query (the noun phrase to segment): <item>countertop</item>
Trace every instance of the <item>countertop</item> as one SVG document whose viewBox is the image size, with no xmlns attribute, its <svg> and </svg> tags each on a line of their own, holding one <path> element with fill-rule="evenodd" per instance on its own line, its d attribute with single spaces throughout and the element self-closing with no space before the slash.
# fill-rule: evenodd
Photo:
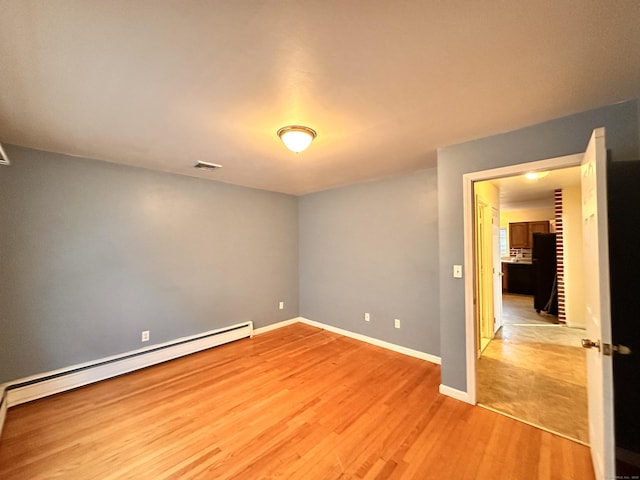
<svg viewBox="0 0 640 480">
<path fill-rule="evenodd" d="M 506 258 L 508 259 L 503 258 L 501 261 L 502 263 L 513 264 L 520 264 L 531 265 L 532 263 L 531 259 L 524 259 Z"/>
</svg>

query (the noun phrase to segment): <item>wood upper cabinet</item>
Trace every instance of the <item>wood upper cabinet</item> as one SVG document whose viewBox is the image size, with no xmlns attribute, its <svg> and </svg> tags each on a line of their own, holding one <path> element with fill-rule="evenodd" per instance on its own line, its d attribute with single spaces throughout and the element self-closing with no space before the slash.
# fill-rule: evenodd
<svg viewBox="0 0 640 480">
<path fill-rule="evenodd" d="M 517 223 L 509 223 L 509 230 L 510 248 L 528 248 L 529 241 L 528 224 L 527 222 L 521 222 Z"/>
<path fill-rule="evenodd" d="M 528 234 L 529 248 L 533 248 L 533 233 L 549 233 L 550 227 L 549 221 L 538 221 L 536 222 L 528 222 Z"/>
<path fill-rule="evenodd" d="M 533 233 L 549 233 L 550 227 L 549 221 L 537 221 L 533 222 L 525 222 L 509 223 L 509 238 L 510 248 L 532 248 L 532 238 Z"/>
</svg>

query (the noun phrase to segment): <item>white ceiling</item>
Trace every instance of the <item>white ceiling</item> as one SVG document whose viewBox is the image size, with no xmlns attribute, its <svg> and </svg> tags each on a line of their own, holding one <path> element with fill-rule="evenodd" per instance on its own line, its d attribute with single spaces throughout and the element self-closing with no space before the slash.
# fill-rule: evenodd
<svg viewBox="0 0 640 480">
<path fill-rule="evenodd" d="M 636 0 L 441 1 L 431 0 L 343 0 L 339 1 L 271 0 L 196 1 L 126 0 L 0 0 L 0 140 L 4 142 L 294 194 L 300 194 L 434 166 L 438 147 L 509 130 L 640 96 L 640 2 Z M 307 151 L 297 155 L 285 150 L 276 135 L 278 127 L 300 123 L 316 129 L 318 137 Z M 225 168 L 206 173 L 191 167 L 198 160 L 222 164 Z"/>
<path fill-rule="evenodd" d="M 497 187 L 499 191 L 500 209 L 505 210 L 543 207 L 554 208 L 554 190 L 559 189 L 573 187 L 580 185 L 581 179 L 580 166 L 574 167 L 550 170 L 546 176 L 535 180 L 531 180 L 522 175 L 494 179 L 486 181 Z"/>
</svg>

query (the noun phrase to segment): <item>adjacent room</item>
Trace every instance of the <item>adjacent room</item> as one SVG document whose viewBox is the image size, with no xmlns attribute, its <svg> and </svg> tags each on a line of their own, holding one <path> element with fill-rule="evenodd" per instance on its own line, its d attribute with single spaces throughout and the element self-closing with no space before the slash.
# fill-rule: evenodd
<svg viewBox="0 0 640 480">
<path fill-rule="evenodd" d="M 490 264 L 494 268 L 479 272 L 479 321 L 480 343 L 478 369 L 478 403 L 588 445 L 586 373 L 586 352 L 581 346 L 581 339 L 585 337 L 582 232 L 580 191 L 581 175 L 579 166 L 478 182 L 474 186 L 478 213 L 483 213 L 475 223 L 487 233 L 477 236 L 478 256 L 485 257 L 477 265 Z"/>
<path fill-rule="evenodd" d="M 628 192 L 640 155 L 640 3 L 628 0 L 573 2 L 276 2 L 57 1 L 5 0 L 0 7 L 0 478 L 217 478 L 523 479 L 534 478 L 608 478 L 640 472 L 639 424 L 630 406 L 640 400 L 627 386 L 637 384 L 638 336 L 628 319 L 632 262 L 619 263 L 620 231 L 629 231 L 628 202 L 611 194 Z M 548 347 L 577 353 L 584 362 L 565 369 L 558 355 L 543 380 L 554 380 L 536 398 L 547 405 L 563 395 L 559 380 L 580 383 L 583 404 L 573 434 L 504 406 L 523 400 L 486 397 L 506 378 L 518 393 L 540 384 L 517 359 L 511 363 L 523 378 L 491 377 L 498 354 L 525 344 L 531 364 L 542 365 L 523 330 L 540 346 L 542 330 L 581 333 Z M 565 256 L 550 269 L 557 289 L 540 306 L 530 276 L 517 277 L 534 258 L 530 246 L 518 245 L 518 228 L 540 221 L 556 236 L 559 218 L 584 253 L 557 242 Z M 510 193 L 500 179 L 573 168 L 575 183 L 554 184 L 542 216 L 513 214 L 520 186 Z M 556 211 L 557 195 L 574 210 L 570 219 Z M 485 181 L 493 191 L 477 197 Z"/>
</svg>

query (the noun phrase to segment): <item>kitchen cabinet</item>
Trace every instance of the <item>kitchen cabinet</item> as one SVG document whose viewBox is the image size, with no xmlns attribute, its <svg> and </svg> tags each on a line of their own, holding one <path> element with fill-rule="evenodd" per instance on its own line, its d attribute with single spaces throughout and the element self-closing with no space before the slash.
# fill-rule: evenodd
<svg viewBox="0 0 640 480">
<path fill-rule="evenodd" d="M 549 221 L 536 221 L 532 222 L 523 222 L 509 223 L 509 243 L 511 249 L 520 248 L 532 248 L 532 243 L 533 233 L 549 233 L 550 227 Z"/>
<path fill-rule="evenodd" d="M 509 232 L 510 248 L 528 248 L 529 243 L 528 236 L 528 222 L 521 222 L 517 223 L 509 223 Z"/>
<path fill-rule="evenodd" d="M 528 222 L 528 239 L 530 248 L 534 247 L 533 246 L 533 233 L 549 233 L 550 229 L 549 221 L 538 221 L 536 222 Z"/>
</svg>

